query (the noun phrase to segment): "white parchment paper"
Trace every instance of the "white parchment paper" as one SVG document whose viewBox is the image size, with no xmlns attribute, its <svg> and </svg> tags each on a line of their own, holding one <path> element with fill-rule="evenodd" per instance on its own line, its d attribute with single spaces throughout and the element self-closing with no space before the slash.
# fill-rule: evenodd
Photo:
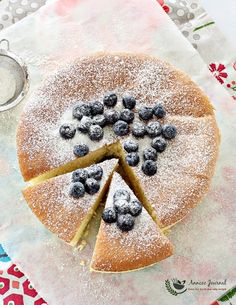
<svg viewBox="0 0 236 305">
<path fill-rule="evenodd" d="M 22 198 L 21 190 L 25 185 L 20 174 L 16 155 L 15 132 L 24 102 L 10 111 L 0 114 L 0 200 L 1 204 L 0 219 L 0 239 L 9 255 L 29 278 L 41 296 L 51 305 L 92 305 L 108 304 L 167 305 L 173 304 L 190 305 L 208 304 L 223 292 L 214 290 L 206 291 L 186 291 L 183 295 L 173 296 L 165 289 L 165 280 L 176 277 L 189 283 L 191 279 L 196 281 L 219 280 L 227 280 L 226 288 L 232 287 L 236 278 L 234 267 L 236 247 L 235 243 L 236 153 L 235 120 L 236 106 L 225 90 L 218 85 L 197 53 L 159 6 L 155 0 L 113 0 L 91 0 L 69 1 L 59 0 L 42 8 L 34 15 L 28 17 L 2 32 L 0 37 L 9 39 L 12 49 L 23 58 L 28 66 L 31 78 L 31 93 L 42 79 L 60 66 L 79 56 L 99 51 L 119 51 L 145 53 L 155 55 L 170 62 L 190 75 L 209 96 L 216 109 L 217 120 L 222 134 L 222 140 L 219 159 L 211 190 L 202 204 L 195 209 L 190 216 L 173 228 L 170 237 L 175 246 L 175 255 L 153 267 L 140 271 L 124 274 L 96 274 L 88 272 L 88 266 L 81 266 L 80 261 L 84 260 L 89 264 L 94 242 L 94 233 L 88 240 L 89 244 L 82 252 L 74 251 L 67 245 L 48 232 L 32 213 Z"/>
</svg>

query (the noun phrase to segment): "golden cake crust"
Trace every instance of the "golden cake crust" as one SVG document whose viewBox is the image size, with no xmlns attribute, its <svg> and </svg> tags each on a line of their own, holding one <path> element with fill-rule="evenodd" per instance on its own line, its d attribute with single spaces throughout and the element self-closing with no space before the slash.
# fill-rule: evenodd
<svg viewBox="0 0 236 305">
<path fill-rule="evenodd" d="M 93 195 L 85 194 L 83 198 L 76 199 L 69 195 L 69 191 L 72 181 L 72 173 L 70 173 L 53 178 L 36 185 L 27 188 L 23 190 L 23 194 L 30 208 L 38 218 L 48 229 L 66 242 L 71 243 L 77 232 L 86 218 L 87 216 L 92 217 L 94 210 L 94 206 L 99 204 L 101 199 L 96 203 L 99 197 L 103 193 L 107 190 L 112 173 L 116 168 L 118 164 L 117 158 L 100 163 L 100 165 L 103 169 L 103 176 L 100 184 L 100 188 L 99 192 Z"/>
<path fill-rule="evenodd" d="M 113 224 L 108 226 L 102 222 L 99 234 L 100 243 L 96 246 L 94 256 L 91 265 L 91 270 L 99 272 L 126 272 L 144 268 L 155 264 L 165 259 L 173 254 L 173 246 L 163 234 L 159 230 L 159 235 L 156 236 L 156 239 L 153 238 L 151 245 L 145 246 L 140 245 L 140 240 L 136 240 L 138 242 L 127 246 L 125 242 L 122 245 L 122 240 L 127 238 L 121 235 L 127 233 L 120 233 L 120 236 L 118 238 L 114 238 L 112 231 L 112 227 L 116 225 Z M 155 227 L 156 225 L 154 222 L 153 224 Z"/>
<path fill-rule="evenodd" d="M 60 166 L 74 159 L 74 155 L 65 149 L 64 154 L 61 154 L 56 150 L 59 139 L 55 138 L 55 132 L 54 128 L 59 128 L 58 120 L 60 121 L 62 113 L 73 106 L 77 100 L 88 101 L 101 97 L 108 90 L 115 90 L 122 93 L 126 91 L 133 92 L 140 103 L 152 105 L 157 100 L 161 100 L 168 113 L 172 115 L 178 115 L 198 117 L 209 115 L 213 115 L 213 108 L 205 94 L 191 80 L 187 75 L 177 70 L 169 64 L 156 58 L 144 55 L 120 54 L 106 54 L 100 53 L 79 60 L 59 71 L 45 81 L 40 87 L 30 98 L 22 115 L 17 134 L 17 142 L 19 163 L 22 174 L 25 180 L 29 180 L 56 167 Z M 105 140 L 100 143 L 104 146 L 108 141 Z"/>
<path fill-rule="evenodd" d="M 116 223 L 105 223 L 102 219 L 100 226 L 94 251 L 91 263 L 91 270 L 103 272 L 123 272 L 130 271 L 146 267 L 155 264 L 173 254 L 173 247 L 168 238 L 164 235 L 144 208 L 141 213 L 141 214 L 135 218 L 135 223 L 133 229 L 127 232 L 123 232 L 117 227 Z M 131 200 L 136 199 L 133 193 L 118 173 L 114 173 L 110 186 L 105 208 L 113 206 L 113 195 L 118 188 L 129 192 L 131 196 Z"/>
<path fill-rule="evenodd" d="M 97 99 L 101 100 L 106 91 L 115 91 L 120 99 L 124 93 L 131 93 L 136 97 L 138 105 L 154 106 L 157 101 L 163 104 L 167 112 L 164 122 L 170 122 L 176 125 L 178 132 L 177 137 L 169 143 L 166 151 L 158 156 L 158 167 L 157 174 L 152 177 L 148 177 L 143 174 L 140 166 L 126 169 L 134 188 L 141 197 L 151 213 L 157 218 L 162 227 L 169 227 L 186 216 L 189 212 L 202 198 L 207 191 L 214 171 L 219 145 L 219 133 L 215 119 L 213 107 L 206 96 L 194 82 L 186 75 L 169 64 L 156 58 L 144 55 L 123 54 L 105 54 L 101 53 L 81 59 L 57 72 L 43 83 L 30 99 L 22 115 L 17 134 L 17 140 L 19 163 L 24 179 L 28 180 L 68 163 L 73 162 L 80 166 L 79 162 L 95 162 L 99 159 L 98 155 L 91 155 L 99 149 L 104 148 L 99 155 L 101 159 L 107 153 L 115 154 L 114 150 L 109 146 L 118 141 L 124 141 L 105 128 L 105 136 L 100 142 L 96 143 L 86 140 L 90 148 L 91 154 L 76 160 L 73 153 L 73 146 L 76 142 L 62 141 L 58 132 L 60 125 L 68 119 L 67 111 L 71 113 L 73 105 L 78 101 L 90 102 Z M 124 152 L 121 148 L 117 154 L 124 159 Z"/>
<path fill-rule="evenodd" d="M 149 177 L 143 174 L 141 169 L 141 165 L 132 168 L 130 179 L 138 193 L 142 192 L 140 197 L 144 197 L 151 204 L 153 209 L 153 213 L 157 215 L 160 224 L 163 228 L 170 227 L 183 218 L 198 204 L 209 189 L 211 179 L 213 175 L 218 154 L 219 138 L 219 134 L 216 122 L 214 116 L 206 116 L 198 118 L 173 116 L 166 119 L 177 127 L 178 135 L 175 140 L 170 142 L 164 153 L 159 154 L 157 162 L 157 172 L 154 177 Z"/>
</svg>

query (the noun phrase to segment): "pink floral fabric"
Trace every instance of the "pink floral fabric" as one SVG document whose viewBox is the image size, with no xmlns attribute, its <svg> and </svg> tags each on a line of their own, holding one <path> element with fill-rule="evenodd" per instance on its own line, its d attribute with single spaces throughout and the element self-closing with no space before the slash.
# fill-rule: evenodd
<svg viewBox="0 0 236 305">
<path fill-rule="evenodd" d="M 7 305 L 47 305 L 43 298 L 40 297 L 37 292 L 33 287 L 30 282 L 25 276 L 18 268 L 16 265 L 11 263 L 9 267 L 4 270 L 4 264 L 1 264 L 3 270 L 0 269 L 0 302 L 3 301 L 0 304 Z"/>
<path fill-rule="evenodd" d="M 225 38 L 215 23 L 200 4 L 199 0 L 188 0 L 184 1 L 180 0 L 157 0 L 164 10 L 166 12 L 179 28 L 182 33 L 198 51 L 201 56 L 208 66 L 213 75 L 220 84 L 225 88 L 232 97 L 235 102 L 236 100 L 236 52 Z M 223 44 L 225 48 L 221 48 Z"/>
</svg>

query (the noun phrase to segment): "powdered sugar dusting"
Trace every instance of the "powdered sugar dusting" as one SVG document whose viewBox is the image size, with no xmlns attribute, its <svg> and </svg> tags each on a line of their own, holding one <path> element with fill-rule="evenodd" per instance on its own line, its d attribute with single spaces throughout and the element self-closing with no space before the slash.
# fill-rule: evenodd
<svg viewBox="0 0 236 305">
<path fill-rule="evenodd" d="M 163 226 L 168 226 L 173 224 L 187 215 L 192 208 L 196 205 L 208 189 L 211 178 L 213 174 L 218 150 L 219 137 L 216 128 L 215 118 L 206 116 L 200 118 L 173 116 L 167 117 L 166 121 L 174 124 L 177 128 L 178 132 L 175 139 L 168 142 L 167 149 L 162 153 L 158 153 L 157 168 L 157 174 L 152 178 L 144 175 L 141 169 L 141 164 L 137 167 L 132 168 L 136 175 L 147 200 L 150 202 Z M 150 139 L 145 142 L 146 147 L 150 147 Z"/>
<path fill-rule="evenodd" d="M 82 198 L 76 199 L 69 195 L 69 192 L 72 181 L 72 173 L 70 173 L 53 178 L 38 185 L 29 188 L 25 190 L 24 194 L 30 207 L 46 227 L 61 238 L 69 242 L 74 236 L 86 216 L 93 206 L 112 172 L 117 164 L 118 160 L 116 159 L 101 162 L 100 165 L 103 169 L 103 176 L 100 182 L 100 191 L 93 195 L 85 194 Z"/>
<path fill-rule="evenodd" d="M 99 269 L 107 271 L 112 270 L 120 265 L 126 266 L 124 265 L 134 264 L 134 269 L 142 267 L 141 265 L 150 260 L 149 264 L 153 263 L 170 255 L 170 242 L 161 232 L 146 210 L 143 208 L 141 214 L 135 218 L 135 223 L 133 229 L 127 232 L 122 231 L 117 227 L 116 223 L 109 224 L 102 221 L 98 235 L 91 267 L 95 266 Z M 118 173 L 114 173 L 110 187 L 106 203 L 106 207 L 113 206 L 113 194 L 119 189 L 127 190 L 131 195 L 131 200 L 136 198 L 134 194 Z"/>
<path fill-rule="evenodd" d="M 118 139 L 108 126 L 104 129 L 105 135 L 101 142 L 91 142 L 88 137 L 78 132 L 75 138 L 71 141 L 61 139 L 58 131 L 62 123 L 72 122 L 76 125 L 77 121 L 72 119 L 72 107 L 78 101 L 90 102 L 96 100 L 101 100 L 105 92 L 112 90 L 118 94 L 119 99 L 126 93 L 132 93 L 138 100 L 138 105 L 145 104 L 154 105 L 157 101 L 162 102 L 170 114 L 175 114 L 199 116 L 208 113 L 212 113 L 212 109 L 205 101 L 202 93 L 190 80 L 185 78 L 169 65 L 161 61 L 145 56 L 121 55 L 110 55 L 104 54 L 82 59 L 58 72 L 46 80 L 42 86 L 32 96 L 26 106 L 18 131 L 18 151 L 23 165 L 28 171 L 31 178 L 68 162 L 74 159 L 73 150 L 73 145 L 85 142 L 89 144 L 91 151 L 113 142 Z M 122 106 L 118 104 L 117 109 Z"/>
<path fill-rule="evenodd" d="M 124 94 L 131 93 L 137 100 L 134 122 L 138 120 L 137 111 L 141 105 L 153 106 L 158 102 L 163 103 L 168 115 L 160 122 L 176 124 L 177 130 L 177 138 L 169 142 L 166 151 L 158 156 L 158 170 L 156 175 L 150 178 L 144 175 L 141 170 L 141 166 L 132 168 L 138 179 L 146 197 L 153 207 L 164 226 L 172 224 L 184 217 L 198 202 L 207 190 L 215 165 L 219 141 L 217 128 L 212 107 L 202 92 L 189 78 L 166 63 L 148 56 L 121 54 L 113 55 L 101 54 L 79 60 L 75 63 L 66 67 L 49 78 L 32 97 L 27 105 L 22 118 L 18 132 L 18 151 L 22 168 L 32 177 L 76 159 L 72 150 L 75 144 L 85 143 L 89 146 L 90 152 L 119 140 L 123 142 L 128 137 L 132 139 L 131 135 L 122 138 L 115 135 L 111 127 L 104 127 L 104 138 L 100 142 L 91 141 L 88 136 L 78 132 L 72 140 L 63 140 L 59 134 L 59 129 L 62 123 L 71 123 L 75 125 L 79 122 L 72 118 L 72 107 L 79 101 L 89 102 L 102 99 L 105 92 L 114 91 L 118 96 L 118 102 L 115 109 L 120 110 L 122 106 L 121 99 Z M 150 146 L 151 139 L 147 137 L 139 141 L 139 150 L 141 161 L 143 149 Z"/>
<path fill-rule="evenodd" d="M 135 223 L 134 228 L 130 231 L 125 233 L 121 231 L 121 230 L 117 228 L 116 224 L 108 225 L 111 229 L 109 229 L 110 239 L 116 241 L 114 240 L 120 239 L 121 245 L 129 248 L 132 243 L 137 243 L 137 248 L 141 247 L 140 248 L 152 246 L 157 238 L 161 240 L 164 244 L 168 242 L 168 240 L 164 238 L 162 240 L 160 233 L 159 233 L 156 225 L 150 216 L 147 212 L 143 206 L 141 214 L 135 218 Z M 127 190 L 131 195 L 131 200 L 137 198 L 125 182 L 118 173 L 114 173 L 111 184 L 109 190 L 106 206 L 107 207 L 113 206 L 113 196 L 116 191 L 120 189 Z"/>
</svg>

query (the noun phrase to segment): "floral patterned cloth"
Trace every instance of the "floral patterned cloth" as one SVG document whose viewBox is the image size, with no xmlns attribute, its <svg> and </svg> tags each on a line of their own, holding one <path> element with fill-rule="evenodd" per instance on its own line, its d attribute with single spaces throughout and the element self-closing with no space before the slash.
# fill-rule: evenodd
<svg viewBox="0 0 236 305">
<path fill-rule="evenodd" d="M 182 33 L 193 45 L 198 51 L 209 67 L 209 69 L 217 80 L 221 83 L 236 101 L 236 60 L 234 51 L 215 24 L 214 21 L 210 18 L 197 0 L 190 0 L 186 1 L 176 0 L 157 0 L 165 11 L 180 29 Z M 0 299 L 3 305 L 46 305 L 46 303 L 38 294 L 24 275 L 11 261 L 0 245 Z M 0 30 L 12 24 L 35 11 L 40 7 L 45 4 L 46 0 L 0 0 Z M 211 304 L 231 304 L 219 300 Z M 223 42 L 225 48 L 220 48 Z"/>
<path fill-rule="evenodd" d="M 179 0 L 157 0 L 166 12 L 175 23 L 182 33 L 192 44 L 196 48 L 203 59 L 209 67 L 214 76 L 224 87 L 227 90 L 234 100 L 236 100 L 236 52 L 229 42 L 226 39 L 215 23 L 201 5 L 199 0 L 189 0 L 185 1 Z"/>
<path fill-rule="evenodd" d="M 15 264 L 13 264 L 11 260 L 4 250 L 0 243 L 0 304 L 5 305 L 48 305 L 38 294 L 24 274 L 19 270 Z"/>
</svg>

